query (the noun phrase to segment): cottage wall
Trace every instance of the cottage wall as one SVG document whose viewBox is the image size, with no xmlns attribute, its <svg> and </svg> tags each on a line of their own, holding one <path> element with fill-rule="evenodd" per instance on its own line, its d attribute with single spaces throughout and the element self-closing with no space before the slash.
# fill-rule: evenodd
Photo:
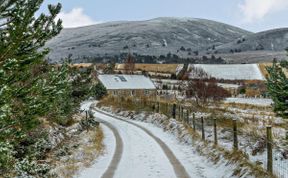
<svg viewBox="0 0 288 178">
<path fill-rule="evenodd" d="M 110 96 L 121 97 L 139 97 L 137 98 L 143 97 L 147 97 L 153 99 L 151 98 L 156 97 L 157 91 L 156 89 L 152 90 L 153 89 L 139 89 L 135 90 L 129 89 L 120 89 L 122 90 L 116 89 L 110 89 L 109 88 L 108 93 Z"/>
</svg>

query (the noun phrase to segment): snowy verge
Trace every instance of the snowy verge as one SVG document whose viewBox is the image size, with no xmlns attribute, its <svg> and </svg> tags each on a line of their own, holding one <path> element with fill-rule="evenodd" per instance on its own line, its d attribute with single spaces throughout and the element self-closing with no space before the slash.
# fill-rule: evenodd
<svg viewBox="0 0 288 178">
<path fill-rule="evenodd" d="M 49 160 L 53 166 L 53 169 L 50 171 L 51 175 L 58 177 L 73 177 L 77 176 L 80 171 L 86 167 L 92 164 L 96 158 L 100 157 L 103 153 L 104 148 L 103 141 L 103 126 L 98 127 L 95 120 L 91 117 L 91 121 L 87 122 L 86 118 L 84 113 L 78 113 L 72 116 L 74 124 L 68 127 L 51 127 L 49 133 L 48 137 L 52 147 L 51 152 L 49 155 Z M 89 108 L 94 101 L 87 101 L 82 103 L 80 108 L 82 111 Z"/>
<path fill-rule="evenodd" d="M 106 126 L 101 125 L 104 135 L 105 136 L 103 142 L 105 149 L 104 153 L 96 159 L 93 163 L 91 167 L 83 169 L 82 170 L 77 177 L 82 178 L 89 178 L 93 177 L 96 178 L 100 178 L 101 176 L 109 165 L 112 159 L 115 149 L 116 145 L 114 136 L 111 130 Z"/>
</svg>

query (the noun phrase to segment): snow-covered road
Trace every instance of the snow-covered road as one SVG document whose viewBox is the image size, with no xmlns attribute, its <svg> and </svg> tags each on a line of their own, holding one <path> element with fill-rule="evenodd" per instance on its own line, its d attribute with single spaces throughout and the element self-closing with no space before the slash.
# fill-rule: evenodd
<svg viewBox="0 0 288 178">
<path fill-rule="evenodd" d="M 101 126 L 104 130 L 105 138 L 106 153 L 95 161 L 92 167 L 86 169 L 81 172 L 79 177 L 82 178 L 113 178 L 111 177 L 120 178 L 181 178 L 196 177 L 211 178 L 226 177 L 225 174 L 230 172 L 229 168 L 220 166 L 220 168 L 207 161 L 202 157 L 196 154 L 189 145 L 183 145 L 178 142 L 176 138 L 172 138 L 168 133 L 164 133 L 160 128 L 153 127 L 152 125 L 130 120 L 124 120 L 120 118 L 103 112 L 95 111 L 94 114 L 96 118 L 102 123 Z"/>
<path fill-rule="evenodd" d="M 171 151 L 167 153 L 152 136 L 140 128 L 128 122 L 117 119 L 95 111 L 95 117 L 100 119 L 98 120 L 105 120 L 105 122 L 111 123 L 118 131 L 122 139 L 123 139 L 124 149 L 120 162 L 116 169 L 115 173 L 113 177 L 118 178 L 134 178 L 138 177 L 145 178 L 160 178 L 189 177 L 184 170 L 179 170 L 179 164 L 178 160 L 173 160 L 171 165 L 171 157 L 176 158 Z M 175 172 L 180 175 L 176 176 Z M 93 177 L 97 177 L 97 175 L 93 175 Z M 100 174 L 99 177 L 103 177 Z"/>
</svg>

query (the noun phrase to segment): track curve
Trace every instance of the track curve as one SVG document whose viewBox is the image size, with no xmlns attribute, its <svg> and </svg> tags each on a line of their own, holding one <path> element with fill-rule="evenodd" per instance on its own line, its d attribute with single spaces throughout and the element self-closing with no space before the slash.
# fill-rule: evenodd
<svg viewBox="0 0 288 178">
<path fill-rule="evenodd" d="M 177 178 L 188 178 L 190 177 L 184 167 L 177 158 L 167 145 L 159 138 L 157 137 L 148 130 L 142 126 L 139 125 L 135 123 L 121 118 L 113 115 L 94 108 L 94 113 L 97 112 L 110 117 L 117 120 L 127 123 L 142 130 L 143 131 L 153 139 L 161 148 L 164 153 L 168 159 L 170 163 L 173 168 L 175 174 Z M 112 166 L 112 161 L 111 164 L 105 173 L 102 177 L 105 178 L 112 178 L 108 176 L 111 176 L 111 174 L 113 178 L 113 176 L 117 167 L 115 163 L 114 162 Z M 113 126 L 113 125 L 103 120 L 96 116 L 96 118 L 100 120 L 101 122 L 105 124 L 109 124 L 112 128 Z M 118 157 L 115 162 L 119 162 L 116 164 L 118 165 L 121 158 L 121 155 L 120 158 Z M 104 175 L 108 177 L 103 177 Z M 120 140 L 121 138 L 119 134 Z M 123 147 L 123 142 L 122 145 Z"/>
<path fill-rule="evenodd" d="M 101 177 L 102 178 L 113 178 L 121 159 L 123 152 L 123 142 L 121 137 L 118 131 L 113 125 L 108 122 L 105 121 L 101 119 L 98 119 L 100 122 L 106 126 L 112 131 L 116 141 L 116 147 L 114 152 L 113 157 L 109 165 L 109 166 Z"/>
</svg>

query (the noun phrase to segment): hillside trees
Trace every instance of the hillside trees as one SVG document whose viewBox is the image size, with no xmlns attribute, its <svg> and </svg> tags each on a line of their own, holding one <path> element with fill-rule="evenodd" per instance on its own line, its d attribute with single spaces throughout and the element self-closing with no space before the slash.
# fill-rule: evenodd
<svg viewBox="0 0 288 178">
<path fill-rule="evenodd" d="M 274 111 L 281 115 L 286 116 L 288 115 L 288 80 L 282 69 L 274 59 L 273 65 L 270 67 L 268 67 L 266 68 L 269 74 L 268 76 L 267 83 L 268 94 L 270 95 L 274 102 Z"/>
</svg>

